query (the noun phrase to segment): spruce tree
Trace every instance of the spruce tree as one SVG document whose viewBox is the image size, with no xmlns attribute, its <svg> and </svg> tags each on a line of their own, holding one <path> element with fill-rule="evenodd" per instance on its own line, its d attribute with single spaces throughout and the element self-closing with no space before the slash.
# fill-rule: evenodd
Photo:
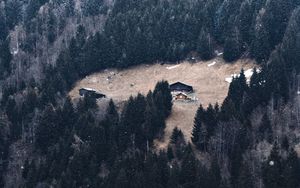
<svg viewBox="0 0 300 188">
<path fill-rule="evenodd" d="M 49 105 L 50 106 L 47 106 L 43 113 L 39 124 L 36 131 L 36 138 L 35 143 L 37 148 L 39 149 L 44 153 L 47 151 L 48 147 L 49 147 L 56 143 L 58 138 L 59 138 L 60 129 L 58 125 L 58 118 L 56 113 L 54 109 L 53 110 L 53 106 Z"/>
<path fill-rule="evenodd" d="M 212 188 L 219 188 L 221 184 L 222 177 L 221 176 L 221 170 L 217 160 L 217 158 L 213 158 L 212 163 L 211 161 L 211 166 L 209 170 L 209 186 L 207 187 Z"/>
<path fill-rule="evenodd" d="M 282 171 L 282 159 L 280 155 L 279 154 L 279 149 L 277 144 L 276 141 L 271 151 L 271 153 L 267 161 L 263 163 L 262 170 L 262 174 L 263 182 L 266 188 L 280 188 L 283 186 Z"/>
<path fill-rule="evenodd" d="M 285 34 L 280 50 L 284 59 L 285 63 L 287 64 L 286 67 L 290 72 L 294 69 L 296 69 L 298 73 L 300 70 L 299 62 L 300 54 L 300 20 L 300 8 L 297 8 L 293 13 L 291 17 L 287 28 Z"/>
<path fill-rule="evenodd" d="M 179 179 L 179 181 L 183 186 L 184 187 L 195 187 L 196 183 L 197 173 L 197 162 L 195 158 L 193 153 L 191 151 L 184 156 L 182 163 L 181 172 Z"/>
<path fill-rule="evenodd" d="M 206 60 L 212 59 L 214 51 L 213 50 L 213 44 L 212 37 L 209 32 L 205 31 L 207 30 L 205 29 L 202 28 L 202 29 L 199 36 L 198 41 L 197 47 L 197 51 L 200 55 L 201 59 Z"/>
<path fill-rule="evenodd" d="M 237 183 L 237 187 L 250 188 L 254 188 L 254 178 L 251 172 L 250 173 L 250 169 L 248 165 L 247 164 L 243 164 L 241 168 L 240 167 L 240 171 Z"/>
<path fill-rule="evenodd" d="M 95 16 L 99 14 L 100 12 L 101 7 L 103 3 L 103 0 L 87 0 L 82 3 L 82 9 L 85 16 Z"/>
<path fill-rule="evenodd" d="M 8 26 L 6 20 L 6 16 L 4 8 L 0 7 L 0 17 L 3 19 L 0 19 L 0 42 L 2 42 L 6 40 L 8 33 L 8 29 L 9 31 Z"/>
<path fill-rule="evenodd" d="M 271 123 L 267 114 L 264 114 L 262 118 L 262 121 L 260 125 L 258 130 L 259 132 L 259 138 L 262 139 L 260 140 L 265 139 L 270 143 L 273 141 L 272 134 L 273 134 L 272 129 Z"/>
<path fill-rule="evenodd" d="M 269 40 L 269 36 L 266 30 L 264 25 L 260 24 L 255 31 L 254 38 L 251 48 L 251 52 L 253 56 L 258 63 L 266 63 L 269 57 L 271 50 L 271 48 Z"/>
<path fill-rule="evenodd" d="M 253 36 L 252 35 L 252 30 L 251 25 L 252 27 L 252 22 L 254 14 L 254 10 L 252 2 L 248 1 L 244 1 L 241 5 L 240 10 L 238 17 L 239 22 L 238 23 L 238 27 L 240 31 L 242 40 L 244 44 L 249 45 Z"/>
<path fill-rule="evenodd" d="M 74 108 L 71 100 L 70 97 L 67 97 L 62 108 L 61 118 L 61 122 L 64 126 L 63 127 L 69 131 L 71 131 L 72 130 L 77 117 L 77 115 Z"/>
<path fill-rule="evenodd" d="M 168 117 L 170 115 L 172 108 L 172 97 L 171 92 L 169 87 L 169 83 L 166 81 L 162 81 L 157 83 L 153 92 L 154 99 L 156 103 L 158 109 L 161 109 L 161 112 L 164 117 Z"/>
<path fill-rule="evenodd" d="M 230 62 L 231 62 L 238 59 L 241 55 L 242 54 L 242 50 L 240 36 L 238 29 L 235 27 L 233 27 L 229 35 L 226 37 L 224 47 L 224 53 L 223 57 L 225 61 Z"/>
<path fill-rule="evenodd" d="M 295 188 L 299 187 L 300 183 L 300 178 L 299 180 L 300 172 L 300 165 L 298 156 L 294 149 L 291 149 L 289 152 L 288 156 L 284 164 L 283 175 L 284 183 L 284 187 L 293 188 Z"/>
<path fill-rule="evenodd" d="M 176 127 L 173 129 L 173 131 L 170 139 L 170 143 L 172 144 L 179 145 L 185 144 L 184 136 L 181 130 Z"/>
<path fill-rule="evenodd" d="M 204 110 L 202 106 L 202 104 L 198 109 L 196 113 L 196 115 L 194 119 L 194 124 L 192 132 L 192 137 L 191 139 L 194 144 L 198 143 L 201 130 L 202 122 L 201 118 L 203 118 L 202 115 L 203 117 Z"/>
<path fill-rule="evenodd" d="M 281 146 L 284 150 L 288 151 L 290 146 L 289 145 L 289 141 L 287 136 L 284 136 L 283 140 L 282 141 Z"/>
<path fill-rule="evenodd" d="M 0 78 L 3 79 L 6 74 L 4 73 L 10 73 L 11 71 L 11 63 L 10 65 L 12 58 L 12 54 L 10 52 L 9 44 L 10 40 L 8 39 L 6 39 L 6 40 L 2 42 L 0 41 L 0 73 Z"/>
</svg>

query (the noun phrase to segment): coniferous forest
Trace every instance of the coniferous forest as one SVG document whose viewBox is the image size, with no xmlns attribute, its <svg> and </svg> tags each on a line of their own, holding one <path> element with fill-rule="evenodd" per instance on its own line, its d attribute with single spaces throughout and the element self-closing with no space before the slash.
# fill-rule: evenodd
<svg viewBox="0 0 300 188">
<path fill-rule="evenodd" d="M 300 0 L 0 0 L 0 187 L 70 187 L 131 188 L 300 188 L 300 4 Z M 210 60 L 216 56 L 215 51 L 222 49 L 224 59 L 228 65 L 238 59 L 253 58 L 261 70 L 254 69 L 250 82 L 247 82 L 243 69 L 231 82 L 227 96 L 222 104 L 212 104 L 205 108 L 200 104 L 195 116 L 191 139 L 185 138 L 182 130 L 175 127 L 166 150 L 156 150 L 154 141 L 163 137 L 166 125 L 165 121 L 172 113 L 172 97 L 168 81 L 161 80 L 147 95 L 140 94 L 131 97 L 120 107 L 111 99 L 106 108 L 98 106 L 95 98 L 86 96 L 74 102 L 67 94 L 77 81 L 92 73 L 110 68 L 126 69 L 137 65 L 163 62 L 174 63 L 188 58 L 191 53 L 196 54 L 199 60 Z"/>
</svg>

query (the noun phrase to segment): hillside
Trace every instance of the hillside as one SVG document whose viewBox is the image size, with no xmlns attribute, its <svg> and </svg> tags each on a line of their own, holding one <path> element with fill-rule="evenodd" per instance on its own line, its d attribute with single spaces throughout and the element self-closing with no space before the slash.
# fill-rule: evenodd
<svg viewBox="0 0 300 188">
<path fill-rule="evenodd" d="M 165 148 L 167 145 L 173 129 L 176 127 L 180 128 L 183 132 L 187 140 L 190 140 L 195 113 L 201 103 L 205 108 L 209 104 L 222 103 L 227 94 L 229 86 L 229 83 L 225 81 L 226 78 L 230 78 L 232 74 L 239 74 L 242 68 L 246 70 L 250 69 L 256 66 L 252 60 L 245 59 L 230 63 L 226 63 L 220 58 L 216 58 L 209 61 L 199 61 L 196 63 L 192 63 L 185 61 L 179 63 L 175 65 L 166 64 L 140 65 L 135 67 L 122 70 L 112 69 L 108 69 L 88 76 L 76 83 L 74 88 L 70 91 L 69 95 L 74 99 L 79 98 L 79 88 L 92 88 L 104 94 L 109 98 L 113 99 L 118 104 L 119 104 L 127 100 L 131 96 L 135 96 L 139 93 L 146 95 L 148 91 L 153 89 L 158 81 L 165 80 L 169 82 L 170 84 L 179 81 L 193 86 L 195 91 L 195 100 L 187 102 L 179 101 L 174 101 L 171 115 L 167 120 L 167 126 L 165 130 L 165 136 L 163 140 L 156 143 L 159 148 Z"/>
<path fill-rule="evenodd" d="M 0 0 L 0 187 L 45 188 L 49 187 L 76 188 L 287 188 L 299 188 L 300 182 L 300 0 Z M 192 92 L 190 85 L 194 87 L 195 93 L 178 93 L 182 88 Z M 79 98 L 79 88 L 81 93 L 90 93 Z M 108 97 L 97 101 L 104 94 Z M 175 82 L 183 82 L 175 85 L 169 85 Z M 179 100 L 174 101 L 174 94 Z"/>
</svg>

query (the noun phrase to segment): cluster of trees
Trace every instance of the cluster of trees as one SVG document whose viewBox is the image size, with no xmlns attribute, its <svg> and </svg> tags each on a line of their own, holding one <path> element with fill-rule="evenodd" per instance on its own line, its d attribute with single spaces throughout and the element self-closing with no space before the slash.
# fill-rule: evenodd
<svg viewBox="0 0 300 188">
<path fill-rule="evenodd" d="M 171 61 L 176 61 L 182 59 L 191 51 L 197 51 L 202 59 L 210 59 L 214 54 L 213 48 L 218 44 L 224 46 L 224 59 L 227 61 L 233 61 L 240 57 L 244 51 L 250 51 L 250 56 L 255 58 L 259 63 L 268 61 L 269 55 L 276 45 L 281 42 L 287 26 L 290 15 L 299 2 L 291 0 L 287 1 L 280 1 L 273 0 L 267 3 L 264 1 L 195 1 L 153 1 L 145 0 L 140 2 L 119 0 L 115 2 L 114 8 L 111 15 L 107 21 L 103 35 L 110 39 L 112 44 L 117 45 L 114 56 L 119 63 L 123 66 L 139 64 L 145 62 L 152 62 L 156 60 Z"/>
<path fill-rule="evenodd" d="M 226 167 L 230 173 L 230 184 L 234 187 L 256 187 L 252 180 L 258 172 L 255 169 L 248 167 L 256 160 L 247 158 L 248 152 L 252 150 L 261 142 L 266 142 L 274 145 L 268 160 L 259 165 L 263 182 L 265 187 L 295 187 L 299 186 L 299 171 L 299 160 L 294 150 L 286 136 L 281 136 L 288 133 L 279 131 L 275 126 L 276 122 L 269 120 L 275 116 L 269 113 L 269 110 L 274 111 L 278 110 L 286 105 L 288 101 L 291 101 L 297 92 L 297 88 L 293 87 L 296 82 L 295 76 L 298 72 L 298 65 L 294 59 L 294 51 L 300 52 L 297 42 L 291 40 L 292 38 L 298 40 L 299 28 L 298 18 L 299 14 L 299 8 L 292 15 L 282 42 L 271 55 L 267 65 L 263 65 L 261 71 L 255 70 L 249 82 L 247 82 L 243 69 L 239 76 L 233 78 L 229 88 L 228 94 L 221 107 L 209 105 L 206 111 L 201 105 L 196 113 L 192 135 L 192 141 L 199 150 L 210 154 L 218 156 L 218 159 L 227 163 Z M 255 123 L 253 118 L 257 118 L 257 114 L 253 116 L 254 111 L 260 108 L 263 108 L 259 123 Z M 297 123 L 293 118 L 288 120 L 292 125 Z M 287 129 L 291 129 L 286 125 L 279 125 Z M 279 147 L 277 143 L 279 141 L 283 143 Z M 239 184 L 240 179 L 245 183 Z M 294 131 L 293 127 L 290 131 Z"/>
<path fill-rule="evenodd" d="M 0 44 L 0 63 L 1 95 L 0 117 L 0 177 L 6 173 L 9 160 L 9 147 L 17 142 L 30 144 L 34 150 L 25 162 L 20 184 L 26 187 L 46 186 L 65 187 L 206 187 L 212 188 L 235 187 L 258 187 L 260 182 L 266 187 L 286 187 L 295 188 L 299 186 L 299 160 L 294 150 L 296 140 L 292 135 L 288 141 L 287 136 L 297 131 L 293 109 L 288 109 L 289 120 L 282 111 L 293 99 L 297 91 L 295 78 L 300 70 L 300 13 L 300 0 L 220 0 L 196 1 L 176 0 L 169 1 L 159 0 L 116 0 L 111 10 L 107 11 L 103 0 L 89 0 L 80 2 L 82 13 L 75 12 L 75 1 L 71 0 L 58 1 L 36 0 L 19 1 L 15 0 L 7 0 L 0 3 Z M 120 112 L 111 100 L 107 109 L 99 109 L 95 100 L 90 97 L 83 98 L 74 106 L 69 98 L 65 97 L 67 92 L 77 80 L 93 72 L 112 67 L 124 68 L 130 66 L 158 61 L 177 61 L 184 58 L 192 51 L 196 51 L 201 59 L 208 60 L 214 57 L 216 47 L 224 49 L 224 60 L 233 61 L 243 56 L 255 58 L 262 68 L 255 71 L 248 84 L 243 69 L 239 76 L 233 78 L 227 96 L 222 105 L 209 105 L 205 110 L 201 105 L 196 113 L 192 135 L 191 144 L 186 141 L 181 130 L 174 128 L 167 151 L 154 152 L 154 139 L 162 137 L 165 126 L 165 119 L 170 115 L 172 108 L 172 98 L 167 81 L 159 82 L 153 91 L 144 96 L 140 94 L 129 99 Z M 75 36 L 69 41 L 58 43 L 64 46 L 55 63 L 49 58 L 43 65 L 43 76 L 38 84 L 33 80 L 22 83 L 17 87 L 9 82 L 3 83 L 5 79 L 15 71 L 11 58 L 9 32 L 17 25 L 23 25 L 25 32 L 20 48 L 31 58 L 47 52 L 36 45 L 38 40 L 45 41 L 48 47 L 56 44 L 66 25 L 66 18 L 72 19 L 78 15 L 92 18 L 108 11 L 103 30 L 91 36 L 89 29 L 79 25 Z M 259 147 L 264 144 L 273 148 L 267 159 L 260 158 Z M 273 119 L 282 118 L 285 122 L 281 124 Z M 5 180 L 0 178 L 0 186 L 5 186 Z M 105 111 L 104 119 L 97 115 Z M 46 4 L 43 10 L 39 8 Z M 262 153 L 268 153 L 266 148 Z"/>
<path fill-rule="evenodd" d="M 273 147 L 270 155 L 268 159 L 263 165 L 262 176 L 264 184 L 266 188 L 276 187 L 280 188 L 287 187 L 298 187 L 300 184 L 299 180 L 300 166 L 299 159 L 296 152 L 288 147 L 285 148 L 289 151 L 285 151 L 285 153 L 287 153 L 285 157 L 283 157 L 280 153 L 277 143 L 275 143 Z"/>
<path fill-rule="evenodd" d="M 5 19 L 1 20 L 0 26 L 3 30 L 0 37 L 6 38 L 9 30 L 19 24 L 23 25 L 25 32 L 20 43 L 20 48 L 30 56 L 43 58 L 53 58 L 54 53 L 61 53 L 57 63 L 61 65 L 60 69 L 70 69 L 67 80 L 67 85 L 88 74 L 109 67 L 126 67 L 139 64 L 160 61 L 177 61 L 184 58 L 192 51 L 197 51 L 202 60 L 208 60 L 215 55 L 214 50 L 221 45 L 224 49 L 224 60 L 233 62 L 243 54 L 256 59 L 258 63 L 266 63 L 271 52 L 281 43 L 293 10 L 299 5 L 299 0 L 280 1 L 274 0 L 270 1 L 252 0 L 238 1 L 234 0 L 228 1 L 185 1 L 181 0 L 175 1 L 157 1 L 145 0 L 137 2 L 133 0 L 128 1 L 122 0 L 115 1 L 111 10 L 107 11 L 107 5 L 101 0 L 80 1 L 81 9 L 76 9 L 74 0 L 54 1 L 41 0 L 35 1 L 23 1 L 10 0 L 4 2 L 0 9 L 0 13 Z M 77 34 L 70 42 L 68 38 L 60 38 L 67 25 L 68 18 L 76 18 L 79 24 L 82 16 L 92 17 L 102 14 L 107 16 L 103 29 L 94 35 L 91 35 L 90 30 L 79 26 Z M 1 72 L 11 72 L 12 67 L 10 63 L 11 57 L 8 49 L 9 39 L 0 46 L 4 51 L 0 67 Z M 53 45 L 60 45 L 58 49 L 67 43 L 68 47 L 59 52 L 42 48 L 42 44 L 49 48 Z M 67 70 L 57 70 L 61 72 L 60 76 L 64 76 Z M 45 66 L 56 63 L 46 60 Z M 53 43 L 58 40 L 63 42 Z M 46 4 L 43 9 L 39 8 Z"/>
<path fill-rule="evenodd" d="M 4 79 L 11 71 L 11 66 L 12 54 L 11 54 L 9 46 L 10 40 L 8 36 L 9 27 L 8 23 L 11 23 L 6 20 L 5 11 L 1 6 L 0 8 L 0 15 L 2 19 L 1 18 L 0 25 L 0 31 L 1 29 L 0 36 L 0 75 L 0 79 Z"/>
<path fill-rule="evenodd" d="M 120 115 L 112 100 L 110 101 L 106 110 L 105 116 L 102 120 L 98 115 L 99 111 L 95 98 L 91 97 L 85 97 L 78 102 L 74 108 L 70 99 L 66 98 L 62 105 L 56 103 L 40 104 L 43 100 L 41 94 L 37 96 L 30 92 L 27 96 L 28 100 L 24 101 L 19 110 L 14 99 L 9 99 L 6 108 L 9 120 L 13 123 L 10 128 L 11 131 L 10 136 L 15 136 L 17 141 L 21 135 L 28 135 L 27 139 L 34 143 L 35 153 L 45 158 L 41 163 L 37 163 L 36 160 L 31 159 L 25 163 L 23 173 L 24 182 L 26 187 L 33 187 L 42 182 L 62 186 L 73 187 L 103 184 L 110 179 L 97 177 L 99 173 L 104 173 L 105 178 L 110 171 L 114 171 L 116 166 L 122 165 L 127 157 L 137 157 L 141 158 L 147 154 L 152 155 L 153 144 L 153 140 L 163 134 L 165 123 L 165 119 L 169 116 L 172 105 L 172 99 L 169 88 L 169 84 L 165 81 L 160 81 L 156 86 L 153 92 L 149 91 L 146 97 L 140 94 L 135 97 L 131 97 L 125 105 Z M 34 122 L 26 122 L 30 119 L 36 115 L 37 120 Z M 34 123 L 35 127 L 28 128 Z M 39 114 L 35 111 L 41 111 Z"/>
<path fill-rule="evenodd" d="M 274 0 L 267 3 L 260 1 L 207 1 L 155 1 L 145 0 L 140 2 L 119 0 L 115 2 L 114 7 L 105 24 L 103 31 L 90 37 L 83 26 L 79 26 L 76 35 L 71 41 L 68 49 L 62 52 L 57 64 L 61 65 L 61 69 L 70 69 L 70 78 L 65 79 L 71 83 L 75 80 L 88 74 L 109 67 L 125 67 L 145 63 L 150 63 L 158 61 L 177 61 L 186 57 L 186 55 L 192 51 L 197 51 L 202 60 L 208 60 L 215 56 L 214 48 L 219 45 L 223 46 L 224 50 L 224 59 L 227 61 L 233 61 L 239 58 L 245 51 L 248 56 L 256 59 L 258 63 L 266 63 L 272 50 L 282 41 L 292 12 L 299 2 L 290 0 L 288 2 L 282 1 L 278 2 Z M 93 15 L 92 9 L 89 14 Z M 278 28 L 275 33 L 274 28 Z"/>
</svg>

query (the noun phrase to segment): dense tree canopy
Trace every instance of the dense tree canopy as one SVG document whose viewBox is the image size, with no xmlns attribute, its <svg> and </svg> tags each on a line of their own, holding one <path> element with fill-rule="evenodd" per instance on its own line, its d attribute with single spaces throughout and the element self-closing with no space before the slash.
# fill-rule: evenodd
<svg viewBox="0 0 300 188">
<path fill-rule="evenodd" d="M 299 144 L 299 130 L 298 77 L 300 69 L 300 0 L 117 0 L 113 1 L 93 0 L 22 0 L 5 0 L 0 3 L 0 187 L 137 187 L 154 188 L 158 187 L 245 188 L 263 187 L 268 188 L 295 188 L 300 186 L 300 167 L 296 148 Z M 169 139 L 165 137 L 166 119 L 171 116 L 173 104 L 168 81 L 160 81 L 146 96 L 139 94 L 131 97 L 124 103 L 103 100 L 107 105 L 98 105 L 99 101 L 90 96 L 82 97 L 77 101 L 70 98 L 67 93 L 78 80 L 92 73 L 109 68 L 126 68 L 147 63 L 174 63 L 192 56 L 196 59 L 209 60 L 217 56 L 231 63 L 240 58 L 253 58 L 259 64 L 248 81 L 244 71 L 232 78 L 227 96 L 222 104 L 204 106 L 200 105 L 195 115 L 191 138 L 186 137 L 186 131 L 174 127 Z"/>
</svg>

